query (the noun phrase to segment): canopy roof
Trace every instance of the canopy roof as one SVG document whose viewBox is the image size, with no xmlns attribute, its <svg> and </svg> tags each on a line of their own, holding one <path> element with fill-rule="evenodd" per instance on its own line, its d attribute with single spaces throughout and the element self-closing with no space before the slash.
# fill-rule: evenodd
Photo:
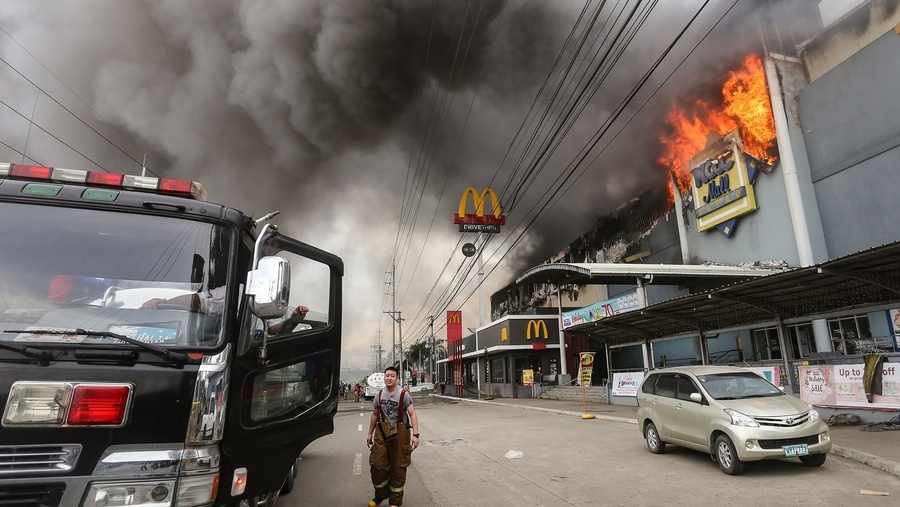
<svg viewBox="0 0 900 507">
<path fill-rule="evenodd" d="M 651 339 L 698 334 L 767 324 L 780 320 L 787 324 L 821 318 L 889 308 L 900 303 L 900 241 L 812 266 L 785 271 L 658 303 L 642 309 L 620 314 L 597 321 L 567 328 L 566 332 L 587 333 L 595 340 L 610 344 L 627 343 Z M 538 273 L 535 268 L 518 278 L 523 280 Z"/>
<path fill-rule="evenodd" d="M 712 265 L 684 265 L 625 263 L 554 263 L 540 265 L 526 271 L 516 279 L 516 284 L 529 283 L 549 283 L 557 285 L 568 284 L 634 284 L 636 279 L 641 279 L 648 283 L 654 283 L 668 285 L 676 285 L 689 281 L 695 281 L 699 278 L 714 278 L 721 282 L 726 283 L 774 274 L 785 270 L 753 267 L 743 267 Z"/>
</svg>

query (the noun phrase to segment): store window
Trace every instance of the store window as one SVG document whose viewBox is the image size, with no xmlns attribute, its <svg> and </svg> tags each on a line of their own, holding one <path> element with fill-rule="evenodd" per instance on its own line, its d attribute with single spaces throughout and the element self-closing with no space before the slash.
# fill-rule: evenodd
<svg viewBox="0 0 900 507">
<path fill-rule="evenodd" d="M 893 350 L 889 337 L 879 338 L 872 337 L 868 316 L 852 316 L 827 321 L 831 336 L 833 350 L 849 355 L 875 353 Z"/>
<path fill-rule="evenodd" d="M 799 358 L 810 357 L 812 353 L 817 352 L 811 324 L 806 324 L 796 325 L 788 327 L 788 333 L 791 345 L 792 353 L 792 358 Z"/>
<path fill-rule="evenodd" d="M 532 379 L 539 378 L 535 376 L 539 374 L 541 364 L 539 355 L 520 355 L 515 357 L 515 367 L 516 383 L 520 385 L 524 385 L 523 376 L 523 370 L 532 370 Z"/>
<path fill-rule="evenodd" d="M 778 336 L 778 331 L 776 327 L 753 330 L 753 340 L 754 354 L 751 361 L 782 359 L 782 354 L 779 343 Z"/>
<path fill-rule="evenodd" d="M 491 383 L 506 383 L 509 376 L 508 374 L 507 359 L 505 356 L 504 357 L 491 359 L 490 365 Z"/>
</svg>

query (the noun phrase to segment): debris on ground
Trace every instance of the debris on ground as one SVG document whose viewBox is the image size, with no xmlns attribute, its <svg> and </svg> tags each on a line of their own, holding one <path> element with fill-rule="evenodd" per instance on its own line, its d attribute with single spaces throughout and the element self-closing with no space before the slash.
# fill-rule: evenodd
<svg viewBox="0 0 900 507">
<path fill-rule="evenodd" d="M 897 416 L 885 422 L 873 422 L 859 429 L 862 431 L 900 431 L 900 416 Z"/>
<path fill-rule="evenodd" d="M 858 415 L 849 413 L 844 413 L 842 414 L 835 414 L 830 417 L 827 421 L 825 421 L 828 426 L 837 425 L 855 425 L 860 423 L 862 421 Z"/>
</svg>

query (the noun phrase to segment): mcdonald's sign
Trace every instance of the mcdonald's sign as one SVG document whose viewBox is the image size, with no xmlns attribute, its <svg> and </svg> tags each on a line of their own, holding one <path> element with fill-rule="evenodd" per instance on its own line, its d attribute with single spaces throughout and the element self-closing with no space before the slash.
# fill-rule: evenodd
<svg viewBox="0 0 900 507">
<path fill-rule="evenodd" d="M 542 332 L 544 340 L 549 339 L 549 333 L 545 320 L 529 320 L 526 330 L 526 340 L 532 340 L 532 331 L 533 329 L 535 338 L 540 338 Z M 546 350 L 546 343 L 537 341 L 532 344 L 533 350 Z"/>
<path fill-rule="evenodd" d="M 476 232 L 499 233 L 501 226 L 505 224 L 505 216 L 502 212 L 498 197 L 491 188 L 486 188 L 479 194 L 474 187 L 467 187 L 460 200 L 458 212 L 454 217 L 454 223 L 459 225 L 459 232 Z M 466 213 L 468 199 L 471 194 L 474 205 L 474 213 Z M 490 214 L 485 215 L 484 211 L 485 201 L 489 196 L 491 200 Z"/>
<path fill-rule="evenodd" d="M 461 311 L 447 311 L 446 317 L 447 319 L 447 337 L 448 343 L 459 341 L 462 337 L 462 318 Z"/>
</svg>

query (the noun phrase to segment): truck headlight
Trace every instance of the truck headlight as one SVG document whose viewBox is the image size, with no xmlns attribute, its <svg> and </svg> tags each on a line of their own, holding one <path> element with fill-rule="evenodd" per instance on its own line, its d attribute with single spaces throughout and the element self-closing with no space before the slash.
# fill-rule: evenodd
<svg viewBox="0 0 900 507">
<path fill-rule="evenodd" d="M 84 503 L 84 507 L 117 507 L 121 506 L 140 507 L 167 507 L 172 505 L 173 495 L 175 484 L 174 480 L 138 483 L 134 482 L 122 483 L 108 483 L 98 482 L 92 483 Z"/>
</svg>

